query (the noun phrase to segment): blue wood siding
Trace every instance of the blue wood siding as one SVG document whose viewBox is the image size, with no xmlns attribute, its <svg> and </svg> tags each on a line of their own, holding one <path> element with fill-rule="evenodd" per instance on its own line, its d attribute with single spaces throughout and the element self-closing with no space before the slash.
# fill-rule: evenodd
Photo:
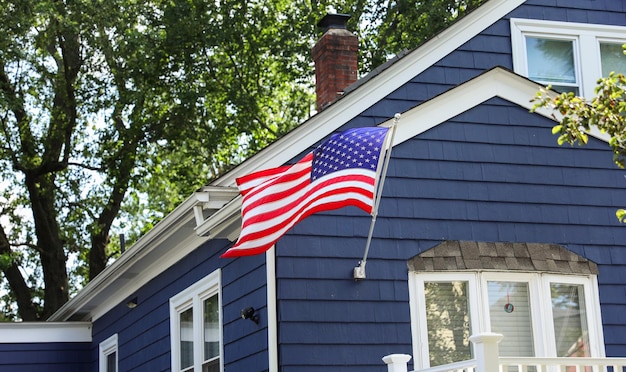
<svg viewBox="0 0 626 372">
<path fill-rule="evenodd" d="M 268 369 L 267 348 L 266 286 L 265 259 L 263 255 L 249 258 L 245 260 L 226 260 L 219 257 L 230 243 L 225 240 L 214 240 L 198 248 L 179 262 L 165 271 L 130 297 L 138 297 L 138 306 L 132 310 L 128 308 L 125 301 L 93 323 L 92 370 L 97 372 L 98 344 L 113 334 L 118 333 L 118 349 L 119 367 L 121 371 L 168 371 L 171 367 L 171 360 L 169 299 L 223 265 L 222 270 L 222 296 L 224 328 L 224 350 L 226 370 L 264 371 Z M 240 310 L 251 305 L 261 313 L 261 321 L 259 325 L 240 318 Z"/>
<path fill-rule="evenodd" d="M 30 343 L 0 344 L 0 372 L 40 372 L 44 371 L 55 372 L 81 372 L 88 371 L 90 367 L 90 355 L 89 350 L 91 346 L 89 343 L 56 343 Z"/>
<path fill-rule="evenodd" d="M 460 240 L 557 243 L 598 263 L 600 295 L 607 355 L 626 355 L 626 319 L 619 316 L 626 311 L 625 279 L 622 274 L 626 268 L 626 229 L 617 222 L 614 212 L 626 199 L 626 172 L 613 166 L 611 152 L 605 143 L 592 139 L 586 147 L 559 147 L 550 131 L 554 123 L 500 98 L 494 98 L 394 148 L 367 266 L 367 279 L 359 282 L 352 281 L 352 269 L 363 254 L 370 218 L 359 210 L 347 208 L 331 213 L 314 215 L 296 226 L 277 246 L 277 264 L 280 328 L 280 357 L 283 371 L 300 371 L 305 369 L 383 371 L 381 357 L 390 353 L 411 353 L 410 313 L 408 303 L 407 260 L 444 240 Z"/>
</svg>

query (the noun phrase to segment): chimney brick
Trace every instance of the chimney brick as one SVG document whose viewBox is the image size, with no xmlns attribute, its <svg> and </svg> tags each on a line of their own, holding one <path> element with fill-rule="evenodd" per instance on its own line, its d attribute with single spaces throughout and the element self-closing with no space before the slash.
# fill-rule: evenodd
<svg viewBox="0 0 626 372">
<path fill-rule="evenodd" d="M 313 48 L 312 54 L 315 65 L 317 108 L 319 112 L 336 100 L 343 92 L 344 88 L 357 81 L 358 69 L 357 59 L 358 51 L 358 38 L 344 27 L 350 16 L 339 14 L 328 14 L 317 25 L 325 28 L 324 34 Z"/>
</svg>

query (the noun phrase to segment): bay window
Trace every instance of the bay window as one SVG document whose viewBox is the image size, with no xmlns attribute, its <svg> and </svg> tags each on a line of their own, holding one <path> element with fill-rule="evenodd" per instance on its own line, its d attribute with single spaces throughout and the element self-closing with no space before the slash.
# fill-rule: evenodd
<svg viewBox="0 0 626 372">
<path fill-rule="evenodd" d="M 596 279 L 594 275 L 570 275 L 524 272 L 469 271 L 453 272 L 410 272 L 411 308 L 415 368 L 419 369 L 471 359 L 472 355 L 470 335 L 488 332 L 499 333 L 505 335 L 500 344 L 501 356 L 554 356 L 565 357 L 588 356 L 600 357 L 604 354 Z"/>
</svg>

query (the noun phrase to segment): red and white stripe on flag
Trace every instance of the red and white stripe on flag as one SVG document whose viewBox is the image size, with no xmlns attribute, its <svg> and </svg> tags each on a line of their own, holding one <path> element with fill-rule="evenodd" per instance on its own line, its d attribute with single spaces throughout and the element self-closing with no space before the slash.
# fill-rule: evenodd
<svg viewBox="0 0 626 372">
<path fill-rule="evenodd" d="M 273 246 L 291 227 L 313 213 L 341 208 L 347 206 L 355 206 L 370 214 L 373 208 L 379 168 L 382 162 L 388 128 L 373 127 L 371 128 L 355 128 L 334 135 L 315 150 L 293 165 L 259 171 L 237 179 L 239 190 L 243 197 L 242 208 L 242 229 L 237 243 L 221 256 L 225 258 L 245 256 L 263 253 Z"/>
</svg>

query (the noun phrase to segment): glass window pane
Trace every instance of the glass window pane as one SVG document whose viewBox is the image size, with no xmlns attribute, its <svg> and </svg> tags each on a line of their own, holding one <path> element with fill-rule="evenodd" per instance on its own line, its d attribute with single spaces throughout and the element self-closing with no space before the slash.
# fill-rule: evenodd
<svg viewBox="0 0 626 372">
<path fill-rule="evenodd" d="M 573 41 L 569 40 L 559 40 L 531 37 L 526 37 L 526 43 L 528 63 L 528 77 L 533 80 L 548 83 L 555 83 L 552 85 L 577 84 L 575 69 L 573 47 Z"/>
<path fill-rule="evenodd" d="M 179 317 L 180 323 L 180 366 L 181 370 L 192 366 L 194 358 L 193 351 L 193 308 L 190 308 L 180 313 Z"/>
<path fill-rule="evenodd" d="M 220 335 L 219 322 L 218 294 L 204 300 L 204 355 L 205 361 L 219 356 L 220 351 L 219 346 Z"/>
<path fill-rule="evenodd" d="M 490 281 L 488 284 L 488 290 L 489 310 L 492 332 L 502 334 L 504 337 L 500 344 L 500 352 L 502 356 L 508 356 L 525 357 L 534 356 L 533 337 L 530 307 L 528 283 L 524 282 L 510 282 Z"/>
<path fill-rule="evenodd" d="M 600 43 L 601 60 L 602 68 L 602 76 L 604 77 L 608 76 L 612 72 L 626 74 L 626 56 L 623 52 L 622 44 L 614 43 L 606 43 L 602 42 L 604 43 Z"/>
<path fill-rule="evenodd" d="M 117 372 L 117 361 L 116 352 L 112 352 L 106 356 L 106 371 L 109 372 Z"/>
<path fill-rule="evenodd" d="M 557 357 L 590 357 L 587 320 L 584 294 L 582 285 L 551 283 L 550 287 L 551 293 L 552 307 L 557 353 Z"/>
<path fill-rule="evenodd" d="M 202 367 L 202 372 L 220 372 L 220 368 L 219 359 L 217 359 L 212 361 L 204 363 Z"/>
<path fill-rule="evenodd" d="M 468 282 L 424 282 L 428 339 L 430 362 L 430 367 L 471 359 L 471 350 L 469 338 L 471 334 L 469 319 Z"/>
</svg>

